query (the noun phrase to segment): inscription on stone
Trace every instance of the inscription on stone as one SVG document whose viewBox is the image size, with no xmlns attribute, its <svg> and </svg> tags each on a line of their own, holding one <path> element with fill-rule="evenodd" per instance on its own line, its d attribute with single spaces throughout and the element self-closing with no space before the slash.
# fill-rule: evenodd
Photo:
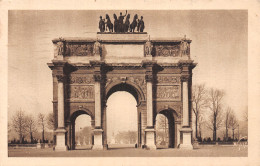
<svg viewBox="0 0 260 166">
<path fill-rule="evenodd" d="M 155 48 L 155 56 L 170 57 L 175 57 L 179 56 L 179 45 L 156 45 Z"/>
<path fill-rule="evenodd" d="M 161 99 L 174 100 L 180 100 L 180 87 L 179 85 L 176 85 L 172 86 L 157 86 L 157 99 Z"/>
<path fill-rule="evenodd" d="M 92 86 L 70 86 L 69 90 L 68 91 L 69 94 L 68 95 L 70 99 L 94 99 L 94 87 Z"/>
</svg>

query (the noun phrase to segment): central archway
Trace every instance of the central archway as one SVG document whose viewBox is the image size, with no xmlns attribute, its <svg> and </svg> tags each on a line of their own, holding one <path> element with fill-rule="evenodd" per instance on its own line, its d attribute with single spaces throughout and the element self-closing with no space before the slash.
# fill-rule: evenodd
<svg viewBox="0 0 260 166">
<path fill-rule="evenodd" d="M 107 114 L 107 136 L 108 148 L 118 148 L 135 147 L 135 144 L 137 144 L 138 123 L 137 122 L 137 109 L 136 105 L 137 105 L 135 98 L 130 93 L 123 91 L 118 91 L 116 92 L 115 92 L 108 98 L 107 103 L 107 110 L 106 108 Z"/>
<path fill-rule="evenodd" d="M 113 147 L 108 145 L 115 144 L 119 144 L 118 140 L 114 140 L 112 139 L 116 139 L 116 134 L 119 136 L 117 137 L 128 135 L 126 134 L 131 135 L 132 139 L 128 140 L 129 146 L 123 146 L 126 147 L 141 147 L 142 142 L 142 133 L 144 129 L 141 125 L 141 111 L 143 110 L 138 109 L 139 104 L 144 98 L 141 91 L 134 86 L 127 83 L 117 83 L 119 84 L 114 84 L 114 85 L 107 88 L 106 99 L 106 112 L 104 116 L 106 116 L 106 143 L 108 148 Z M 125 131 L 120 133 L 108 133 L 109 132 L 111 132 L 111 127 L 109 127 L 109 117 L 113 116 L 112 114 L 111 116 L 110 104 L 110 100 L 114 95 L 118 97 L 119 93 L 123 94 L 123 97 L 121 98 L 121 102 L 117 100 L 114 101 L 118 102 L 115 104 L 124 105 L 129 105 L 132 109 L 126 108 L 121 107 L 124 109 L 119 111 L 127 111 L 127 109 L 128 109 L 128 113 L 132 118 L 133 119 L 129 119 L 127 114 L 120 112 L 122 118 L 123 115 L 124 122 L 122 123 L 132 123 L 132 127 Z M 114 123 L 118 124 L 116 123 L 121 120 L 119 119 L 121 118 L 116 118 Z M 124 100 L 129 100 L 125 102 L 122 102 L 122 98 Z M 126 143 L 127 141 L 125 140 L 126 142 L 122 141 L 121 143 Z M 117 147 L 121 147 L 119 146 L 114 146 Z M 124 125 L 127 126 L 127 124 Z"/>
</svg>

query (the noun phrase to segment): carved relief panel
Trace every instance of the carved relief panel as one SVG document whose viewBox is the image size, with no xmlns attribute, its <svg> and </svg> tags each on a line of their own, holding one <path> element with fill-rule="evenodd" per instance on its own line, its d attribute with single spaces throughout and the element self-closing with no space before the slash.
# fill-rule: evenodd
<svg viewBox="0 0 260 166">
<path fill-rule="evenodd" d="M 160 83 L 165 83 L 170 84 L 168 83 L 175 84 L 179 84 L 180 82 L 180 77 L 174 76 L 157 76 L 157 82 Z"/>
<path fill-rule="evenodd" d="M 82 86 L 75 85 L 71 85 L 68 91 L 68 94 L 69 98 L 73 100 L 78 99 L 93 100 L 94 98 L 94 86 L 90 85 Z"/>
<path fill-rule="evenodd" d="M 178 45 L 176 44 L 177 45 L 172 44 L 170 45 L 166 44 L 168 45 L 164 44 L 156 44 L 154 48 L 155 56 L 166 57 L 176 57 L 180 56 L 180 45 Z"/>
<path fill-rule="evenodd" d="M 76 44 L 72 44 L 66 43 L 66 47 L 65 56 L 93 56 L 93 43 Z"/>
<path fill-rule="evenodd" d="M 67 85 L 67 95 L 69 99 L 74 100 L 94 100 L 94 82 L 93 77 L 89 76 L 71 75 L 73 76 L 70 76 L 68 81 L 69 85 Z"/>
<path fill-rule="evenodd" d="M 179 85 L 169 85 L 165 86 L 157 86 L 157 92 L 156 96 L 158 100 L 169 100 L 180 101 L 181 99 L 181 86 Z"/>
<path fill-rule="evenodd" d="M 82 76 L 70 76 L 69 79 L 69 83 L 72 84 L 93 84 L 94 82 L 94 81 L 92 77 Z"/>
<path fill-rule="evenodd" d="M 108 76 L 107 79 L 106 83 L 106 87 L 111 83 L 115 82 L 120 81 L 123 83 L 126 83 L 124 82 L 129 81 L 135 84 L 136 85 L 143 91 L 144 95 L 146 95 L 146 84 L 144 76 L 134 76 L 136 77 L 130 76 L 129 77 L 123 76 L 125 77 L 121 76 L 118 76 L 114 77 Z"/>
</svg>

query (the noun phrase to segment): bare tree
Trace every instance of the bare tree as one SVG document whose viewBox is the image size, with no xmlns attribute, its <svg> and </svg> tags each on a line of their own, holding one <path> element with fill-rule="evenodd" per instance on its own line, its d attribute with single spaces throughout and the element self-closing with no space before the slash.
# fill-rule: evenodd
<svg viewBox="0 0 260 166">
<path fill-rule="evenodd" d="M 19 111 L 18 110 L 14 116 L 13 115 L 12 122 L 12 126 L 15 131 L 19 136 L 19 140 L 21 144 L 22 142 L 26 132 L 25 128 L 26 126 L 26 117 L 24 111 L 20 110 Z"/>
<path fill-rule="evenodd" d="M 208 97 L 209 103 L 208 107 L 210 112 L 210 114 L 207 126 L 209 129 L 213 131 L 213 141 L 216 141 L 217 135 L 217 130 L 221 127 L 222 123 L 222 101 L 224 94 L 224 92 L 220 90 L 211 88 L 208 93 Z"/>
<path fill-rule="evenodd" d="M 244 112 L 244 119 L 247 123 L 248 121 L 248 110 L 247 108 Z"/>
<path fill-rule="evenodd" d="M 29 131 L 31 143 L 33 143 L 33 133 L 37 132 L 36 121 L 32 115 L 28 115 L 30 116 L 26 116 L 26 124 L 25 129 L 28 133 Z"/>
<path fill-rule="evenodd" d="M 193 103 L 192 107 L 195 117 L 195 128 L 196 138 L 198 138 L 198 127 L 199 125 L 202 126 L 198 123 L 202 122 L 200 121 L 202 118 L 202 113 L 203 109 L 205 109 L 207 105 L 208 101 L 206 97 L 206 92 L 205 85 L 203 84 L 199 85 L 194 85 L 192 91 L 192 99 Z"/>
<path fill-rule="evenodd" d="M 202 138 L 202 126 L 203 126 L 205 122 L 203 117 L 201 115 L 198 119 L 198 130 L 199 138 Z"/>
<path fill-rule="evenodd" d="M 40 112 L 38 116 L 39 122 L 39 124 L 42 130 L 42 140 L 44 143 L 45 138 L 44 140 L 45 125 L 46 122 L 45 115 L 41 113 Z"/>
<path fill-rule="evenodd" d="M 49 113 L 47 116 L 47 127 L 51 130 L 55 129 L 54 128 L 54 117 L 53 113 Z"/>
<path fill-rule="evenodd" d="M 238 122 L 235 114 L 234 111 L 231 111 L 230 118 L 230 126 L 232 130 L 232 137 L 234 141 L 234 131 L 238 126 Z"/>
<path fill-rule="evenodd" d="M 230 118 L 232 111 L 233 110 L 229 107 L 228 107 L 225 112 L 224 118 L 225 132 L 226 130 L 225 137 L 226 142 L 228 139 L 228 130 L 230 127 Z"/>
</svg>

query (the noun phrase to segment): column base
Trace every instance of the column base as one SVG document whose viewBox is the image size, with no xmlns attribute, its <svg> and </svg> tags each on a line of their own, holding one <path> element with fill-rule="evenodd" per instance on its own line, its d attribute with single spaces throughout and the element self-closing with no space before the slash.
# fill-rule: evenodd
<svg viewBox="0 0 260 166">
<path fill-rule="evenodd" d="M 148 150 L 156 150 L 155 139 L 155 132 L 154 128 L 148 128 L 146 129 L 145 130 L 146 141 L 145 148 Z"/>
<path fill-rule="evenodd" d="M 190 145 L 186 144 L 180 144 L 179 149 L 189 150 L 193 150 L 193 145 L 191 143 Z"/>
<path fill-rule="evenodd" d="M 66 131 L 64 128 L 58 128 L 58 130 L 57 128 L 55 132 L 56 134 L 56 145 L 54 149 L 56 151 L 67 151 L 68 149 L 66 145 L 65 139 L 65 135 Z"/>
<path fill-rule="evenodd" d="M 193 147 L 191 139 L 192 133 L 192 129 L 190 128 L 182 128 L 181 130 L 180 128 L 181 135 L 181 139 L 182 137 L 181 143 L 179 147 L 180 149 L 184 149 L 191 150 L 193 149 Z"/>
<path fill-rule="evenodd" d="M 59 146 L 61 147 L 55 146 L 54 150 L 57 151 L 67 151 L 68 150 L 67 146 Z"/>
<path fill-rule="evenodd" d="M 37 144 L 36 148 L 39 149 L 41 149 L 41 143 L 37 143 Z"/>
<path fill-rule="evenodd" d="M 92 150 L 103 150 L 103 145 L 93 145 Z"/>
<path fill-rule="evenodd" d="M 102 136 L 103 130 L 101 129 L 95 129 L 93 130 L 94 134 L 94 144 L 92 148 L 92 150 L 103 150 L 103 145 L 102 141 L 103 143 Z"/>
<path fill-rule="evenodd" d="M 153 59 L 152 55 L 146 55 L 145 60 L 149 60 L 152 61 Z"/>
</svg>

